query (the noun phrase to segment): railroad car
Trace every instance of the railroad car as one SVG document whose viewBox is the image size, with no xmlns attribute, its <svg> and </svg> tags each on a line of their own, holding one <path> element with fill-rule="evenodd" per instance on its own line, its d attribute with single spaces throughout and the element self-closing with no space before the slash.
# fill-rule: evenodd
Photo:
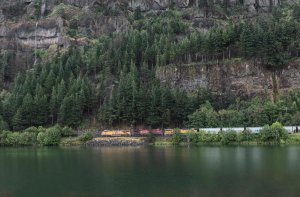
<svg viewBox="0 0 300 197">
<path fill-rule="evenodd" d="M 263 128 L 261 127 L 247 127 L 246 129 L 250 131 L 252 132 L 250 133 L 259 134 L 261 129 Z"/>
<path fill-rule="evenodd" d="M 189 132 L 197 133 L 197 130 L 191 129 L 182 129 L 181 128 L 180 133 L 185 135 L 186 134 Z"/>
<path fill-rule="evenodd" d="M 190 132 L 197 133 L 197 130 L 193 129 L 180 129 L 180 133 L 184 135 L 186 135 L 187 132 Z M 172 129 L 165 129 L 165 133 L 166 137 L 168 135 L 173 135 L 174 130 Z"/>
<path fill-rule="evenodd" d="M 108 130 L 104 130 L 103 132 L 102 130 L 101 136 L 106 137 L 116 137 L 127 136 L 131 136 L 131 134 L 129 130 L 114 130 L 110 131 Z"/>
<path fill-rule="evenodd" d="M 220 128 L 203 128 L 199 129 L 199 131 L 203 131 L 207 134 L 214 134 L 212 133 L 218 134 L 220 132 Z"/>
<path fill-rule="evenodd" d="M 296 133 L 297 131 L 297 127 L 295 126 L 286 126 L 288 127 L 284 127 L 288 132 L 290 134 Z"/>
<path fill-rule="evenodd" d="M 128 130 L 106 130 L 102 131 L 101 136 L 106 137 L 114 137 L 127 136 L 131 136 L 131 132 Z M 152 132 L 155 135 L 162 135 L 169 136 L 173 135 L 174 131 L 174 129 L 165 129 L 164 133 L 161 129 L 153 129 Z M 198 131 L 203 131 L 207 134 L 217 134 L 220 132 L 221 128 L 202 128 Z M 287 133 L 292 134 L 298 132 L 297 128 L 300 128 L 300 126 L 287 126 L 283 128 L 289 132 Z M 150 134 L 150 130 L 140 130 L 134 132 L 133 136 L 146 136 Z M 254 134 L 259 134 L 263 127 L 247 127 L 246 129 L 250 131 Z M 225 131 L 232 130 L 233 130 L 237 132 L 242 132 L 246 128 L 241 127 L 237 127 L 235 128 L 222 128 L 222 131 L 227 132 Z M 191 129 L 180 129 L 180 133 L 184 135 L 189 131 L 191 131 L 197 133 L 197 130 Z"/>
<path fill-rule="evenodd" d="M 164 135 L 168 136 L 169 135 L 173 135 L 174 130 L 172 129 L 165 129 Z"/>
<path fill-rule="evenodd" d="M 154 135 L 163 135 L 163 131 L 160 129 L 153 129 L 152 131 Z"/>
<path fill-rule="evenodd" d="M 244 128 L 242 127 L 237 127 L 235 128 L 222 128 L 222 131 L 232 130 L 236 132 L 243 132 L 244 130 Z"/>
<path fill-rule="evenodd" d="M 144 136 L 145 135 L 149 135 L 150 133 L 150 131 L 148 130 L 139 130 L 138 133 L 139 135 Z"/>
</svg>

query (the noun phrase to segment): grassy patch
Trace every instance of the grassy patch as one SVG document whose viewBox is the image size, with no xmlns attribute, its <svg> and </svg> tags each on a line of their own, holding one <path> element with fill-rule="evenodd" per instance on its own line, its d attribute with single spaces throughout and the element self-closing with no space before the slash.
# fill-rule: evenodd
<svg viewBox="0 0 300 197">
<path fill-rule="evenodd" d="M 78 138 L 68 138 L 66 139 L 62 139 L 59 144 L 61 146 L 68 146 L 73 145 L 71 146 L 76 145 L 82 145 L 83 143 L 81 140 L 80 142 Z"/>
<path fill-rule="evenodd" d="M 156 141 L 154 144 L 154 146 L 172 146 L 173 145 L 172 142 L 168 141 Z"/>
</svg>

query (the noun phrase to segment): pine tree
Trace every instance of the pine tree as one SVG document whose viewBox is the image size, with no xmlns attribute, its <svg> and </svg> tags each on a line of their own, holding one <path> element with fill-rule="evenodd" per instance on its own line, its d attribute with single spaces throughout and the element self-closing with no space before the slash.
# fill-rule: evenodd
<svg viewBox="0 0 300 197">
<path fill-rule="evenodd" d="M 52 90 L 52 88 L 55 84 L 56 80 L 56 78 L 53 71 L 51 70 L 47 77 L 45 81 L 45 93 L 48 95 L 50 95 Z"/>
<path fill-rule="evenodd" d="M 34 112 L 33 110 L 35 106 L 31 95 L 30 94 L 26 94 L 26 96 L 24 98 L 22 105 L 19 109 L 20 114 L 18 114 L 17 118 L 22 118 L 22 121 L 18 122 L 21 123 L 23 120 L 23 125 L 20 125 L 19 123 L 19 127 L 23 126 L 25 128 L 29 127 L 33 124 L 33 120 L 35 117 L 33 112 Z"/>
<path fill-rule="evenodd" d="M 36 93 L 34 97 L 34 117 L 33 124 L 37 126 L 40 126 L 45 124 L 46 123 L 47 123 L 49 115 L 49 111 L 47 97 L 44 92 L 42 87 L 40 86 L 39 85 L 36 89 Z"/>
<path fill-rule="evenodd" d="M 13 130 L 16 131 L 22 131 L 27 128 L 26 125 L 27 124 L 25 120 L 24 121 L 24 116 L 22 114 L 20 110 L 18 110 L 14 116 L 13 115 L 12 122 Z"/>
<path fill-rule="evenodd" d="M 52 91 L 50 102 L 50 107 L 49 105 L 50 111 L 50 116 L 52 124 L 54 124 L 56 122 L 57 118 L 58 111 L 59 109 L 58 96 L 57 91 L 55 87 L 54 88 L 53 86 Z"/>
</svg>

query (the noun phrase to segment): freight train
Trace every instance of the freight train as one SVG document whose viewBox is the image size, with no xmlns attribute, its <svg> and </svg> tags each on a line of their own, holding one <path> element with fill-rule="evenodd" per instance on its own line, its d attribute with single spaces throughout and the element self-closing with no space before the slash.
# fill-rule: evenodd
<svg viewBox="0 0 300 197">
<path fill-rule="evenodd" d="M 163 129 L 165 130 L 159 129 L 154 129 L 150 130 L 145 129 L 141 130 L 137 130 L 133 131 L 127 130 L 105 130 L 101 132 L 101 136 L 104 137 L 122 137 L 137 136 L 135 137 L 149 136 L 151 133 L 156 136 L 172 136 L 174 132 L 174 129 Z M 250 127 L 242 128 L 244 127 L 239 127 L 237 128 L 200 128 L 199 130 L 191 129 L 180 129 L 180 133 L 184 135 L 186 135 L 188 131 L 189 132 L 198 133 L 198 132 L 203 131 L 207 134 L 217 134 L 221 131 L 233 130 L 237 132 L 241 132 L 245 130 L 245 129 L 250 131 L 254 134 L 259 134 L 259 133 L 263 127 Z M 300 128 L 300 126 L 287 126 L 283 128 L 286 129 L 289 134 L 292 134 L 298 132 L 298 128 Z"/>
</svg>

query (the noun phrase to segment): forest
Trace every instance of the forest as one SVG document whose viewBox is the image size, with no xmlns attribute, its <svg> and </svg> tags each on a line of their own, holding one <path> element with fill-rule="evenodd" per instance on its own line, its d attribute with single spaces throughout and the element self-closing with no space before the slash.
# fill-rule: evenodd
<svg viewBox="0 0 300 197">
<path fill-rule="evenodd" d="M 269 17 L 258 17 L 249 19 L 235 18 L 227 21 L 227 26 L 215 26 L 206 33 L 201 33 L 184 22 L 182 13 L 174 8 L 159 15 L 149 14 L 144 16 L 139 8 L 135 10 L 131 22 L 133 28 L 124 34 L 116 33 L 93 40 L 94 44 L 82 48 L 71 47 L 65 52 L 57 52 L 53 58 L 44 61 L 44 53 L 38 53 L 40 61 L 33 67 L 25 68 L 18 74 L 10 91 L 1 92 L 0 113 L 0 130 L 23 131 L 30 126 L 51 126 L 57 124 L 74 128 L 82 128 L 89 127 L 95 120 L 101 127 L 110 128 L 117 128 L 121 126 L 139 125 L 164 128 L 175 127 L 201 128 L 206 127 L 263 126 L 277 121 L 285 125 L 300 125 L 300 89 L 290 90 L 288 94 L 278 95 L 273 102 L 268 98 L 254 98 L 250 100 L 242 100 L 232 94 L 230 90 L 223 92 L 212 92 L 209 87 L 199 88 L 198 92 L 192 95 L 187 94 L 183 89 L 171 89 L 168 84 L 160 83 L 155 76 L 156 69 L 170 64 L 200 62 L 204 64 L 211 62 L 217 64 L 225 60 L 237 58 L 259 62 L 263 67 L 272 70 L 284 68 L 291 62 L 299 58 L 300 44 L 300 1 L 292 5 L 284 4 L 273 7 Z M 10 59 L 14 57 L 14 51 L 10 51 L 2 55 L 0 63 L 0 83 L 4 84 Z M 73 33 L 69 36 L 78 36 Z"/>
</svg>

